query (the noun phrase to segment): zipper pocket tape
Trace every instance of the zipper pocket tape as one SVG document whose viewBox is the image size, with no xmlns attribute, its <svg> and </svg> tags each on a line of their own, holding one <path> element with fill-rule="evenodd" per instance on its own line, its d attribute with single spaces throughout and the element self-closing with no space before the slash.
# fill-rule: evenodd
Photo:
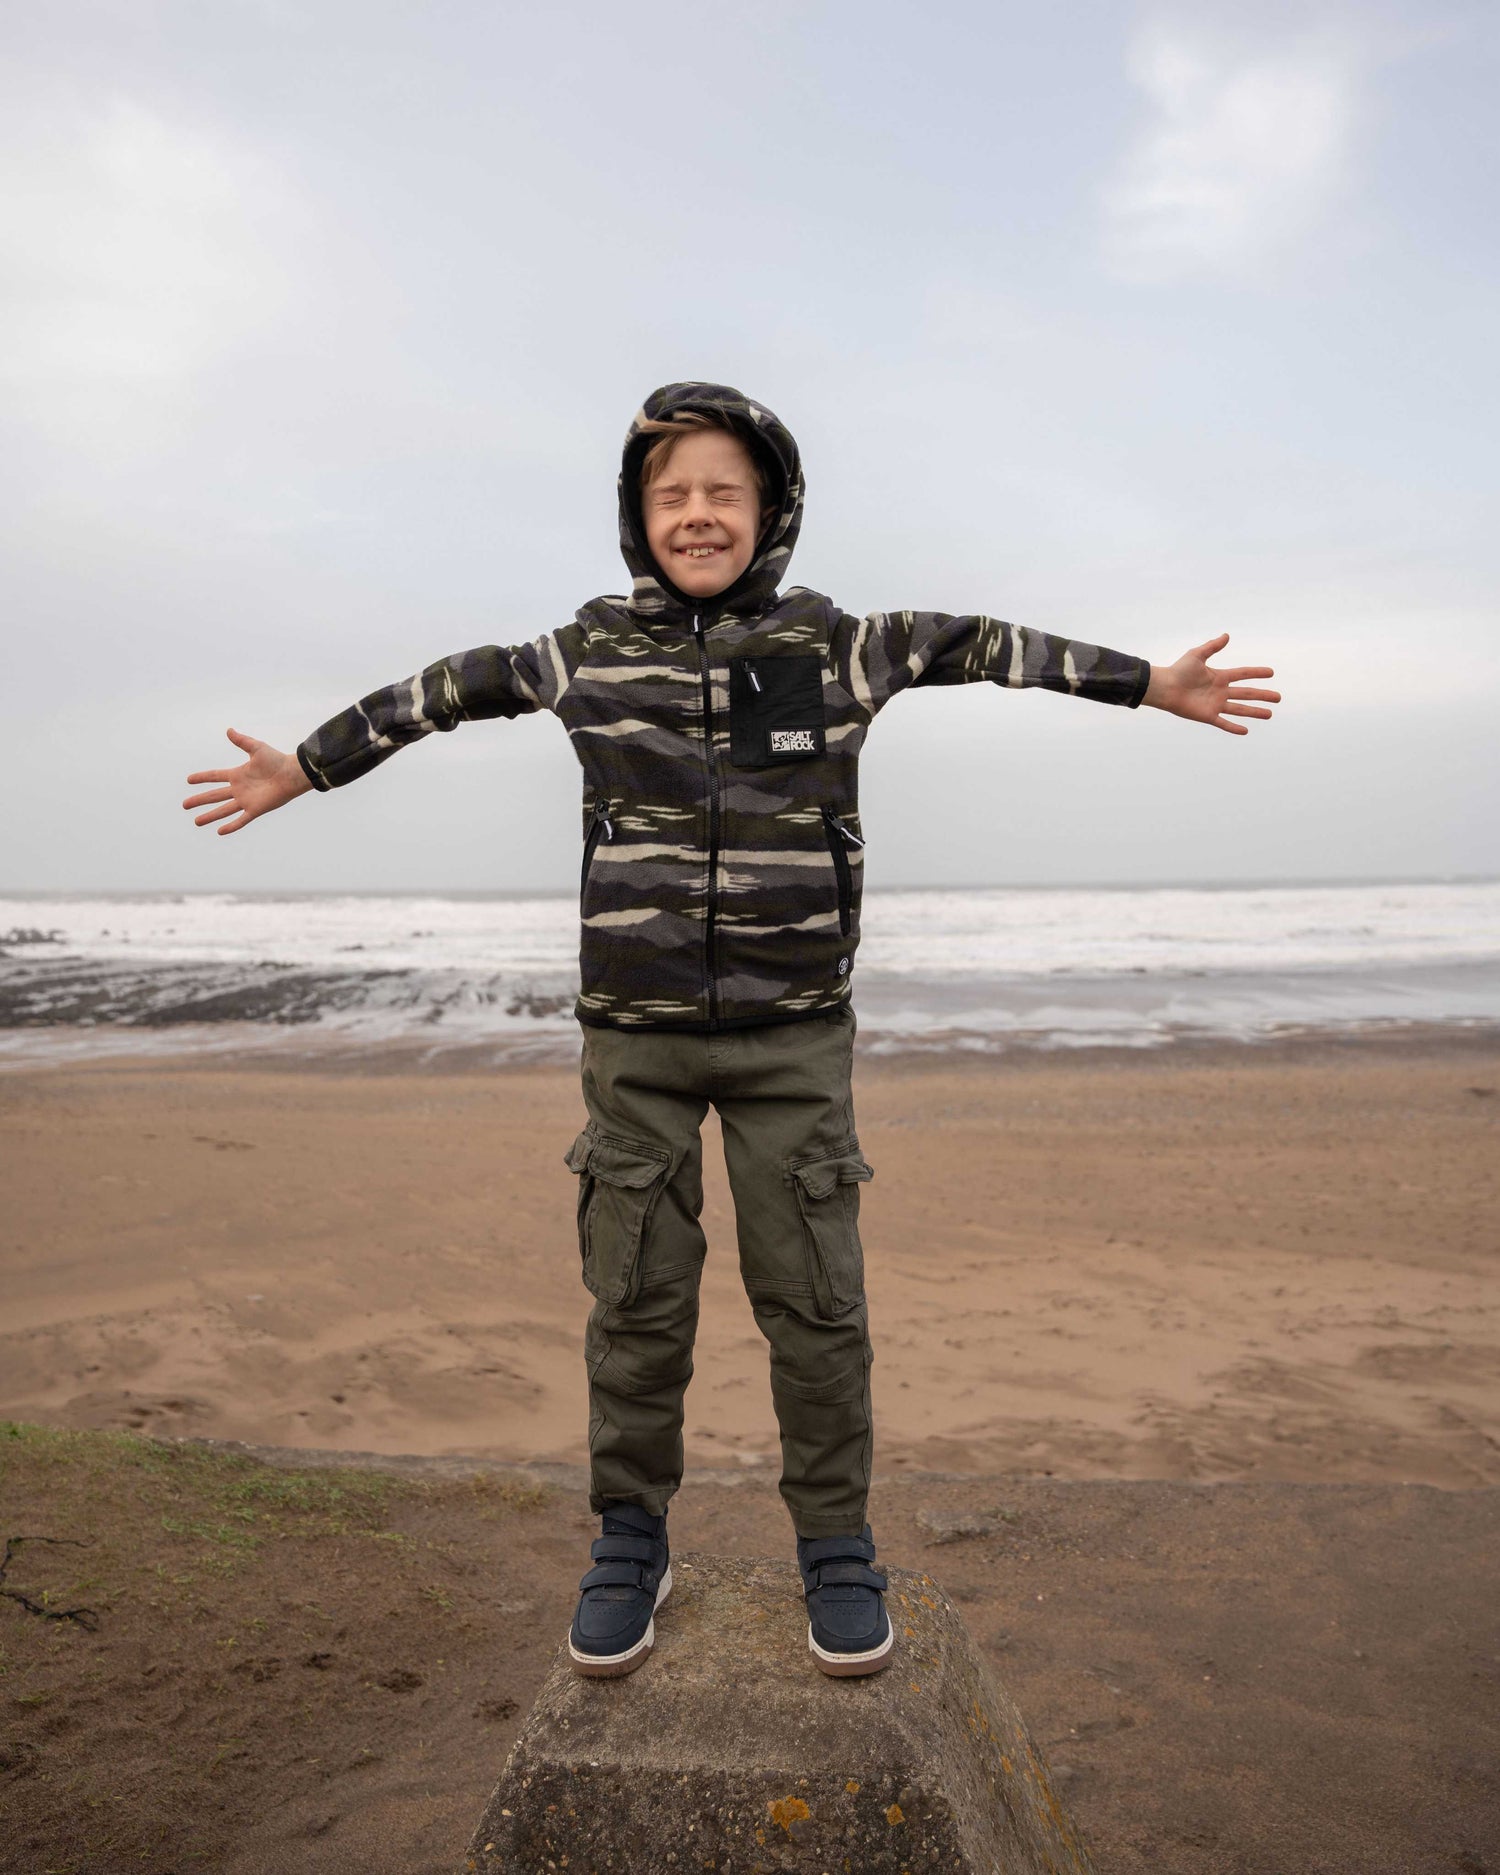
<svg viewBox="0 0 1500 1875">
<path fill-rule="evenodd" d="M 614 836 L 614 826 L 603 803 L 596 799 L 593 810 L 593 818 L 585 842 L 582 859 L 580 882 L 580 900 L 585 892 L 590 868 L 597 845 L 601 836 L 612 843 Z"/>
<path fill-rule="evenodd" d="M 827 806 L 821 809 L 826 835 L 836 874 L 840 931 L 843 936 L 849 935 L 852 922 L 852 877 L 848 853 L 849 846 L 862 849 L 866 842 L 857 835 Z"/>
</svg>

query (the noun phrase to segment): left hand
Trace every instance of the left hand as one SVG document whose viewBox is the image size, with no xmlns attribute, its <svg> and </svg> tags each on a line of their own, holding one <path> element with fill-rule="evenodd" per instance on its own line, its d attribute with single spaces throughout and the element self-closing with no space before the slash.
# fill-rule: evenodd
<svg viewBox="0 0 1500 1875">
<path fill-rule="evenodd" d="M 1154 666 L 1143 702 L 1191 720 L 1204 722 L 1237 735 L 1248 734 L 1248 725 L 1227 719 L 1236 716 L 1270 719 L 1272 711 L 1256 705 L 1281 702 L 1279 691 L 1245 687 L 1244 680 L 1273 677 L 1275 672 L 1269 667 L 1211 668 L 1206 660 L 1226 647 L 1230 634 L 1225 633 L 1187 652 L 1170 666 Z"/>
</svg>

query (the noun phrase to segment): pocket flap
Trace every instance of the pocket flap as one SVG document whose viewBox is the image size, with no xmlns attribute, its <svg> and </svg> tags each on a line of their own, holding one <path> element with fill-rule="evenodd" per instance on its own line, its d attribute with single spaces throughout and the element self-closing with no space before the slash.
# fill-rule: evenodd
<svg viewBox="0 0 1500 1875">
<path fill-rule="evenodd" d="M 585 1130 L 574 1143 L 567 1156 L 568 1168 L 579 1173 L 587 1171 L 598 1180 L 617 1187 L 641 1190 L 661 1177 L 670 1160 L 670 1153 L 632 1142 L 602 1138 Z"/>
<path fill-rule="evenodd" d="M 867 1182 L 875 1176 L 856 1145 L 827 1157 L 793 1164 L 788 1169 L 811 1199 L 822 1200 L 830 1197 L 839 1184 Z"/>
</svg>

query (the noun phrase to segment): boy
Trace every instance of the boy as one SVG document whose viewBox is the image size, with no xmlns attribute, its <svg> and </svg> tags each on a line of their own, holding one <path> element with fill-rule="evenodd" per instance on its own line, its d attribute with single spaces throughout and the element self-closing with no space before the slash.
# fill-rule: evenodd
<svg viewBox="0 0 1500 1875">
<path fill-rule="evenodd" d="M 584 770 L 580 1024 L 587 1123 L 566 1156 L 579 1181 L 578 1224 L 583 1280 L 595 1299 L 584 1336 L 590 1398 L 591 1509 L 603 1519 L 568 1638 L 576 1670 L 601 1677 L 635 1669 L 654 1644 L 654 1612 L 671 1587 L 665 1512 L 682 1474 L 682 1400 L 690 1374 L 703 1257 L 700 1123 L 716 1107 L 735 1204 L 741 1270 L 756 1321 L 767 1340 L 783 1458 L 780 1489 L 795 1528 L 814 1663 L 828 1675 L 864 1675 L 887 1665 L 894 1641 L 866 1509 L 871 1469 L 870 1345 L 857 1221 L 859 1185 L 873 1176 L 858 1143 L 849 1086 L 854 1032 L 849 973 L 858 942 L 864 841 L 857 808 L 857 757 L 871 719 L 900 690 L 922 684 L 1039 685 L 1133 708 L 1144 702 L 1239 734 L 1278 694 L 1241 685 L 1271 669 L 1209 670 L 1223 635 L 1167 667 L 983 617 L 906 612 L 853 617 L 804 587 L 777 593 L 800 528 L 804 484 L 795 440 L 771 412 L 727 386 L 681 382 L 654 392 L 629 428 L 619 483 L 620 548 L 634 579 L 632 595 L 594 598 L 565 626 L 524 646 L 459 653 L 333 717 L 289 756 L 231 729 L 246 765 L 188 777 L 218 786 L 183 803 L 225 834 L 305 791 L 343 786 L 429 731 L 547 708 L 562 719 Z"/>
</svg>

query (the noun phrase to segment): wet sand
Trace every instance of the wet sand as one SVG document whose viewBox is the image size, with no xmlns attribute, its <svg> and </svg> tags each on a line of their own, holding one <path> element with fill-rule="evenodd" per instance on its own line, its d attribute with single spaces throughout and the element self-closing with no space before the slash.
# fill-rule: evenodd
<svg viewBox="0 0 1500 1875">
<path fill-rule="evenodd" d="M 1500 1482 L 1500 1042 L 1430 1036 L 1414 1040 L 859 1063 L 855 1082 L 860 1137 L 878 1175 L 862 1194 L 875 1361 L 876 1474 L 944 1472 L 1083 1479 L 1424 1483 L 1452 1489 Z M 586 1451 L 581 1335 L 585 1313 L 564 1150 L 584 1118 L 575 1073 L 552 1069 L 410 1073 L 374 1058 L 365 1072 L 258 1063 L 128 1062 L 18 1070 L 1 1075 L 0 1415 L 54 1425 L 204 1435 L 286 1446 L 578 1463 Z M 687 1432 L 689 1469 L 775 1475 L 776 1442 L 763 1344 L 738 1281 L 731 1207 L 711 1115 L 706 1129 L 708 1262 Z"/>
</svg>

